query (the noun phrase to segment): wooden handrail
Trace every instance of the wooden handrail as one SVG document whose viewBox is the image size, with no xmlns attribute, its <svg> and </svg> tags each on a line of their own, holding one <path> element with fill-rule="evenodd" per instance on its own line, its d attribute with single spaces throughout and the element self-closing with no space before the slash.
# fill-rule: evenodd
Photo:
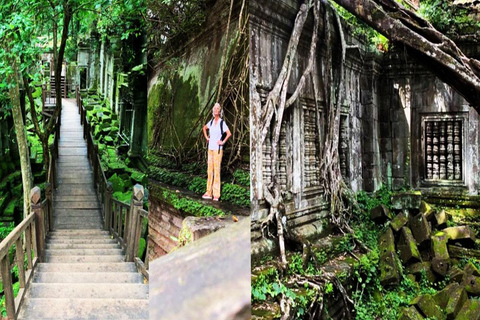
<svg viewBox="0 0 480 320">
<path fill-rule="evenodd" d="M 108 181 L 101 163 L 101 158 L 97 146 L 94 141 L 91 124 L 87 117 L 87 114 L 80 92 L 78 85 L 75 91 L 79 112 L 84 129 L 83 134 L 87 144 L 87 154 L 93 169 L 93 175 L 94 187 L 97 193 L 97 197 L 102 204 L 102 216 L 104 223 L 104 229 L 112 234 L 117 240 L 126 253 L 126 261 L 135 262 L 137 268 L 145 277 L 148 281 L 148 257 L 144 262 L 138 257 L 139 243 L 142 231 L 143 220 L 146 219 L 148 224 L 148 212 L 143 209 L 144 187 L 138 184 L 133 187 L 133 193 L 131 201 L 131 205 L 117 200 L 113 198 L 113 188 L 111 182 Z M 145 240 L 148 241 L 148 236 L 145 236 Z"/>
<path fill-rule="evenodd" d="M 16 319 L 24 299 L 25 293 L 31 281 L 34 269 L 36 268 L 38 262 L 43 260 L 43 253 L 45 249 L 45 239 L 47 228 L 47 222 L 44 218 L 49 219 L 45 214 L 49 209 L 50 203 L 47 199 L 41 200 L 41 193 L 40 188 L 36 187 L 31 190 L 30 197 L 32 211 L 0 244 L 0 266 L 5 299 L 5 303 L 8 319 Z M 15 258 L 13 262 L 17 267 L 18 272 L 19 290 L 16 298 L 14 297 L 12 275 L 12 266 L 9 253 L 14 244 L 15 246 Z M 25 267 L 25 256 L 27 259 Z"/>
</svg>

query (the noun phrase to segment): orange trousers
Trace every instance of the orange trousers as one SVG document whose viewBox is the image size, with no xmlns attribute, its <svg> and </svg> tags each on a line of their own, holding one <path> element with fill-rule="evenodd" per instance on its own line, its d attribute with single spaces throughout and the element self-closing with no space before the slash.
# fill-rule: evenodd
<svg viewBox="0 0 480 320">
<path fill-rule="evenodd" d="M 208 160 L 207 177 L 208 175 L 207 183 L 207 187 L 206 194 L 212 196 L 215 198 L 220 198 L 221 182 L 220 176 L 221 166 L 221 162 L 223 154 L 223 150 L 217 151 L 219 150 L 208 150 Z"/>
</svg>

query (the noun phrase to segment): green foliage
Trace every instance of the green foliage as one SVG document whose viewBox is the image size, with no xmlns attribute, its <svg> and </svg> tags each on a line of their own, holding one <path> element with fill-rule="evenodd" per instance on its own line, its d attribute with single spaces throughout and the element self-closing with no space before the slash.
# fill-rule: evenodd
<svg viewBox="0 0 480 320">
<path fill-rule="evenodd" d="M 149 36 L 149 49 L 153 54 L 153 60 L 158 61 L 187 42 L 192 37 L 199 32 L 206 18 L 205 14 L 206 6 L 205 0 L 168 0 L 160 1 L 148 0 L 147 5 L 151 16 L 148 20 L 147 29 L 147 33 Z"/>
<path fill-rule="evenodd" d="M 439 31 L 449 34 L 473 34 L 478 33 L 480 26 L 480 22 L 475 19 L 474 16 L 469 16 L 469 11 L 457 5 L 453 5 L 451 1 L 445 0 L 420 0 L 419 14 L 421 15 L 431 22 Z"/>
<path fill-rule="evenodd" d="M 384 51 L 388 51 L 389 43 L 388 39 L 359 19 L 348 11 L 331 0 L 330 2 L 336 10 L 340 17 L 350 26 L 352 34 L 357 37 L 366 39 L 368 42 L 372 51 L 377 50 Z"/>
<path fill-rule="evenodd" d="M 237 169 L 233 174 L 235 183 L 248 187 L 250 186 L 250 176 L 249 172 L 239 169 Z"/>
<path fill-rule="evenodd" d="M 194 200 L 184 197 L 180 197 L 171 191 L 164 188 L 160 194 L 163 200 L 168 203 L 172 205 L 175 209 L 180 210 L 184 212 L 198 217 L 205 216 L 217 216 L 221 217 L 225 215 L 223 211 L 207 205 L 202 204 Z"/>
<path fill-rule="evenodd" d="M 0 301 L 1 311 L 2 316 L 5 318 L 7 317 L 7 313 L 5 303 L 5 296 L 3 295 Z M 20 284 L 19 282 L 15 282 L 13 285 L 13 292 L 15 297 L 17 296 L 20 289 Z"/>
<path fill-rule="evenodd" d="M 206 189 L 207 180 L 197 176 L 193 177 L 192 175 L 186 173 L 171 171 L 156 167 L 150 167 L 149 176 L 163 183 L 174 186 L 187 189 L 198 194 L 203 194 Z M 250 191 L 244 187 L 235 184 L 227 183 L 222 183 L 221 198 L 225 201 L 238 205 L 246 207 L 250 205 Z"/>
</svg>

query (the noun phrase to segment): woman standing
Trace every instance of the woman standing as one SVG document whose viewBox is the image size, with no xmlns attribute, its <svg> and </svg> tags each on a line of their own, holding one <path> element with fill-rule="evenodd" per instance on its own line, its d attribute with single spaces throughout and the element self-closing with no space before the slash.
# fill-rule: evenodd
<svg viewBox="0 0 480 320">
<path fill-rule="evenodd" d="M 206 193 L 201 197 L 205 199 L 213 199 L 214 201 L 218 201 L 220 197 L 221 182 L 220 180 L 221 162 L 223 154 L 223 146 L 230 137 L 231 133 L 227 125 L 221 117 L 221 107 L 219 103 L 215 103 L 213 110 L 213 114 L 214 118 L 203 127 L 203 132 L 208 144 L 208 166 L 207 173 L 208 177 L 207 182 L 207 188 Z M 209 131 L 209 135 L 207 135 L 207 128 Z"/>
</svg>

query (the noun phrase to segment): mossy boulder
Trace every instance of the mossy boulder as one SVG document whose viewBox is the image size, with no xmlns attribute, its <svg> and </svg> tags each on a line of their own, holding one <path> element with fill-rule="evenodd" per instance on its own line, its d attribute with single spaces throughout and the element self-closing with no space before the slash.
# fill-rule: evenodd
<svg viewBox="0 0 480 320">
<path fill-rule="evenodd" d="M 138 183 L 142 185 L 146 185 L 148 180 L 146 174 L 139 172 L 132 172 L 131 177 L 132 183 Z"/>
<path fill-rule="evenodd" d="M 125 190 L 125 183 L 116 173 L 112 175 L 108 180 L 109 181 L 112 183 L 114 192 L 124 192 Z"/>
</svg>

